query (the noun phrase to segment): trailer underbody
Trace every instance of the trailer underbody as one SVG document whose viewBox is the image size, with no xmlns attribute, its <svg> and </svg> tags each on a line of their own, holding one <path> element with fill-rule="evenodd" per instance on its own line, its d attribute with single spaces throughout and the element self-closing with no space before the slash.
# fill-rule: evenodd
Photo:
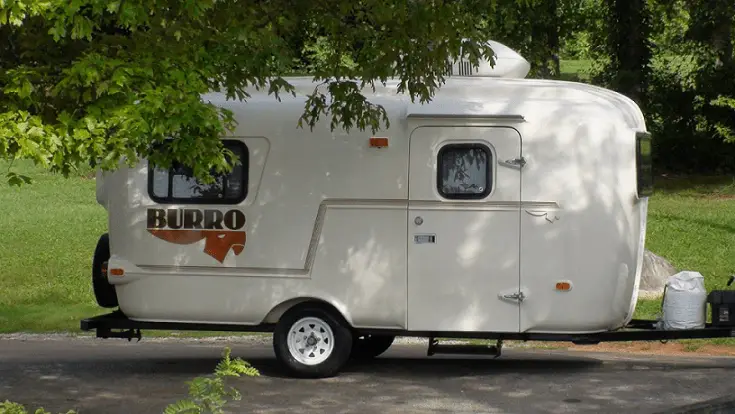
<svg viewBox="0 0 735 414">
<path fill-rule="evenodd" d="M 724 338 L 735 337 L 735 327 L 714 326 L 708 322 L 702 329 L 662 330 L 657 328 L 657 321 L 634 319 L 624 328 L 615 331 L 587 334 L 540 333 L 461 332 L 406 331 L 400 330 L 377 330 L 373 329 L 359 330 L 358 335 L 388 335 L 410 337 L 429 337 L 429 347 L 426 355 L 443 354 L 480 354 L 500 356 L 503 340 L 569 342 L 579 345 L 593 345 L 604 342 L 659 341 L 691 339 Z M 275 329 L 275 324 L 249 325 L 191 323 L 156 322 L 142 322 L 129 319 L 120 310 L 81 320 L 81 330 L 86 331 L 95 331 L 98 338 L 119 338 L 140 341 L 142 337 L 141 330 L 247 332 L 270 333 Z M 481 345 L 441 345 L 437 338 L 458 339 L 473 339 L 496 340 L 497 344 L 493 346 Z"/>
</svg>

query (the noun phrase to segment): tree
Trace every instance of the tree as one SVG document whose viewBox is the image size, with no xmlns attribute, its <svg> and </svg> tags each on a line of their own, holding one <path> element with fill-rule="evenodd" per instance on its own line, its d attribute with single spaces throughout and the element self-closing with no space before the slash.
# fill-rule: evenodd
<svg viewBox="0 0 735 414">
<path fill-rule="evenodd" d="M 697 108 L 707 115 L 702 117 L 699 127 L 730 143 L 735 142 L 735 65 L 734 43 L 735 15 L 735 4 L 730 0 L 693 0 L 688 4 L 691 21 L 686 37 L 692 40 L 692 47 L 697 49 L 699 67 L 695 77 L 697 88 Z"/>
<path fill-rule="evenodd" d="M 557 78 L 560 74 L 560 63 L 559 58 L 562 42 L 570 37 L 585 26 L 583 11 L 589 0 L 531 0 L 521 5 L 515 4 L 515 0 L 500 0 L 499 10 L 488 17 L 491 32 L 496 39 L 507 44 L 526 58 L 531 64 L 530 76 L 545 78 Z"/>
<path fill-rule="evenodd" d="M 423 103 L 430 99 L 444 80 L 447 60 L 457 58 L 461 49 L 475 65 L 480 58 L 491 58 L 491 49 L 482 42 L 489 38 L 484 16 L 496 7 L 495 0 L 429 1 L 340 0 L 303 2 L 288 1 L 193 0 L 186 2 L 167 0 L 0 0 L 0 121 L 0 159 L 28 159 L 67 176 L 76 166 L 88 164 L 107 170 L 116 168 L 121 158 L 133 165 L 141 156 L 166 169 L 175 160 L 194 169 L 195 176 L 210 181 L 212 172 L 230 171 L 231 166 L 218 138 L 234 128 L 233 114 L 203 102 L 200 94 L 220 90 L 233 99 L 248 100 L 247 88 L 253 86 L 273 94 L 276 100 L 284 93 L 295 93 L 285 77 L 300 66 L 305 50 L 320 49 L 320 59 L 311 59 L 309 71 L 321 86 L 310 94 L 299 125 L 311 126 L 323 116 L 331 116 L 331 127 L 377 129 L 388 123 L 384 109 L 368 101 L 361 90 L 394 77 L 399 80 L 399 91 Z"/>
<path fill-rule="evenodd" d="M 611 88 L 626 95 L 645 109 L 648 86 L 650 78 L 650 66 L 652 54 L 651 36 L 652 26 L 652 18 L 649 4 L 647 0 L 605 0 L 603 9 L 606 24 L 605 49 L 609 56 L 609 60 L 601 76 Z"/>
</svg>

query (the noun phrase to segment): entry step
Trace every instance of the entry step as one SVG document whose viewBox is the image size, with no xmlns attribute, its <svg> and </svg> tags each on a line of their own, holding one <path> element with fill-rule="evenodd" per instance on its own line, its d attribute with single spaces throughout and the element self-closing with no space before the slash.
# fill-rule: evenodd
<svg viewBox="0 0 735 414">
<path fill-rule="evenodd" d="M 441 344 L 438 339 L 431 337 L 429 339 L 429 344 L 427 352 L 427 356 L 432 356 L 436 354 L 472 355 L 485 355 L 499 357 L 502 352 L 502 340 L 498 340 L 495 345 L 485 344 Z"/>
</svg>

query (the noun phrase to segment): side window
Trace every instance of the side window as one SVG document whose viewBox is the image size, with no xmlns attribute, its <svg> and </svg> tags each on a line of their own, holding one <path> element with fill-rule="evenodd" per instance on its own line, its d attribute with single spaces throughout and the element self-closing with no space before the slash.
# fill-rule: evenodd
<svg viewBox="0 0 735 414">
<path fill-rule="evenodd" d="M 154 201 L 161 203 L 235 204 L 240 202 L 246 198 L 248 185 L 248 165 L 249 151 L 245 144 L 239 141 L 225 140 L 222 144 L 239 158 L 239 164 L 235 165 L 229 174 L 219 174 L 215 176 L 215 181 L 211 184 L 205 184 L 194 178 L 192 170 L 189 168 L 174 162 L 171 168 L 167 170 L 149 166 L 149 194 Z"/>
<path fill-rule="evenodd" d="M 492 154 L 488 146 L 477 144 L 450 144 L 443 147 L 438 153 L 438 176 L 437 183 L 439 192 L 445 199 L 480 199 L 485 197 L 491 192 L 492 182 Z"/>
<path fill-rule="evenodd" d="M 653 176 L 652 153 L 652 146 L 651 135 L 648 133 L 638 133 L 636 136 L 636 162 L 637 184 L 637 193 L 640 198 L 652 196 L 653 191 Z"/>
</svg>

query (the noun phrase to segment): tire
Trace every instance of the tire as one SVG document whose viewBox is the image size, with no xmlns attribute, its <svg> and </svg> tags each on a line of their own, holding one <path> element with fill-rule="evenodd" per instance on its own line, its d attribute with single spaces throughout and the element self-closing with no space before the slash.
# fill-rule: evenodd
<svg viewBox="0 0 735 414">
<path fill-rule="evenodd" d="M 395 340 L 395 336 L 387 335 L 366 335 L 356 338 L 353 342 L 352 353 L 351 355 L 353 359 L 362 360 L 371 359 L 377 357 L 387 351 Z"/>
<path fill-rule="evenodd" d="M 99 306 L 106 308 L 113 308 L 118 306 L 118 300 L 114 286 L 109 283 L 106 277 L 106 272 L 103 271 L 103 265 L 110 259 L 109 236 L 106 232 L 99 239 L 94 253 L 92 267 L 92 283 L 95 299 Z"/>
<path fill-rule="evenodd" d="M 274 351 L 279 362 L 283 366 L 290 376 L 300 378 L 325 378 L 337 375 L 350 358 L 353 340 L 351 331 L 341 316 L 335 312 L 319 305 L 310 304 L 295 307 L 286 312 L 280 319 L 276 325 L 273 336 Z M 304 339 L 309 341 L 309 348 L 300 348 L 299 345 L 304 343 Z"/>
</svg>

